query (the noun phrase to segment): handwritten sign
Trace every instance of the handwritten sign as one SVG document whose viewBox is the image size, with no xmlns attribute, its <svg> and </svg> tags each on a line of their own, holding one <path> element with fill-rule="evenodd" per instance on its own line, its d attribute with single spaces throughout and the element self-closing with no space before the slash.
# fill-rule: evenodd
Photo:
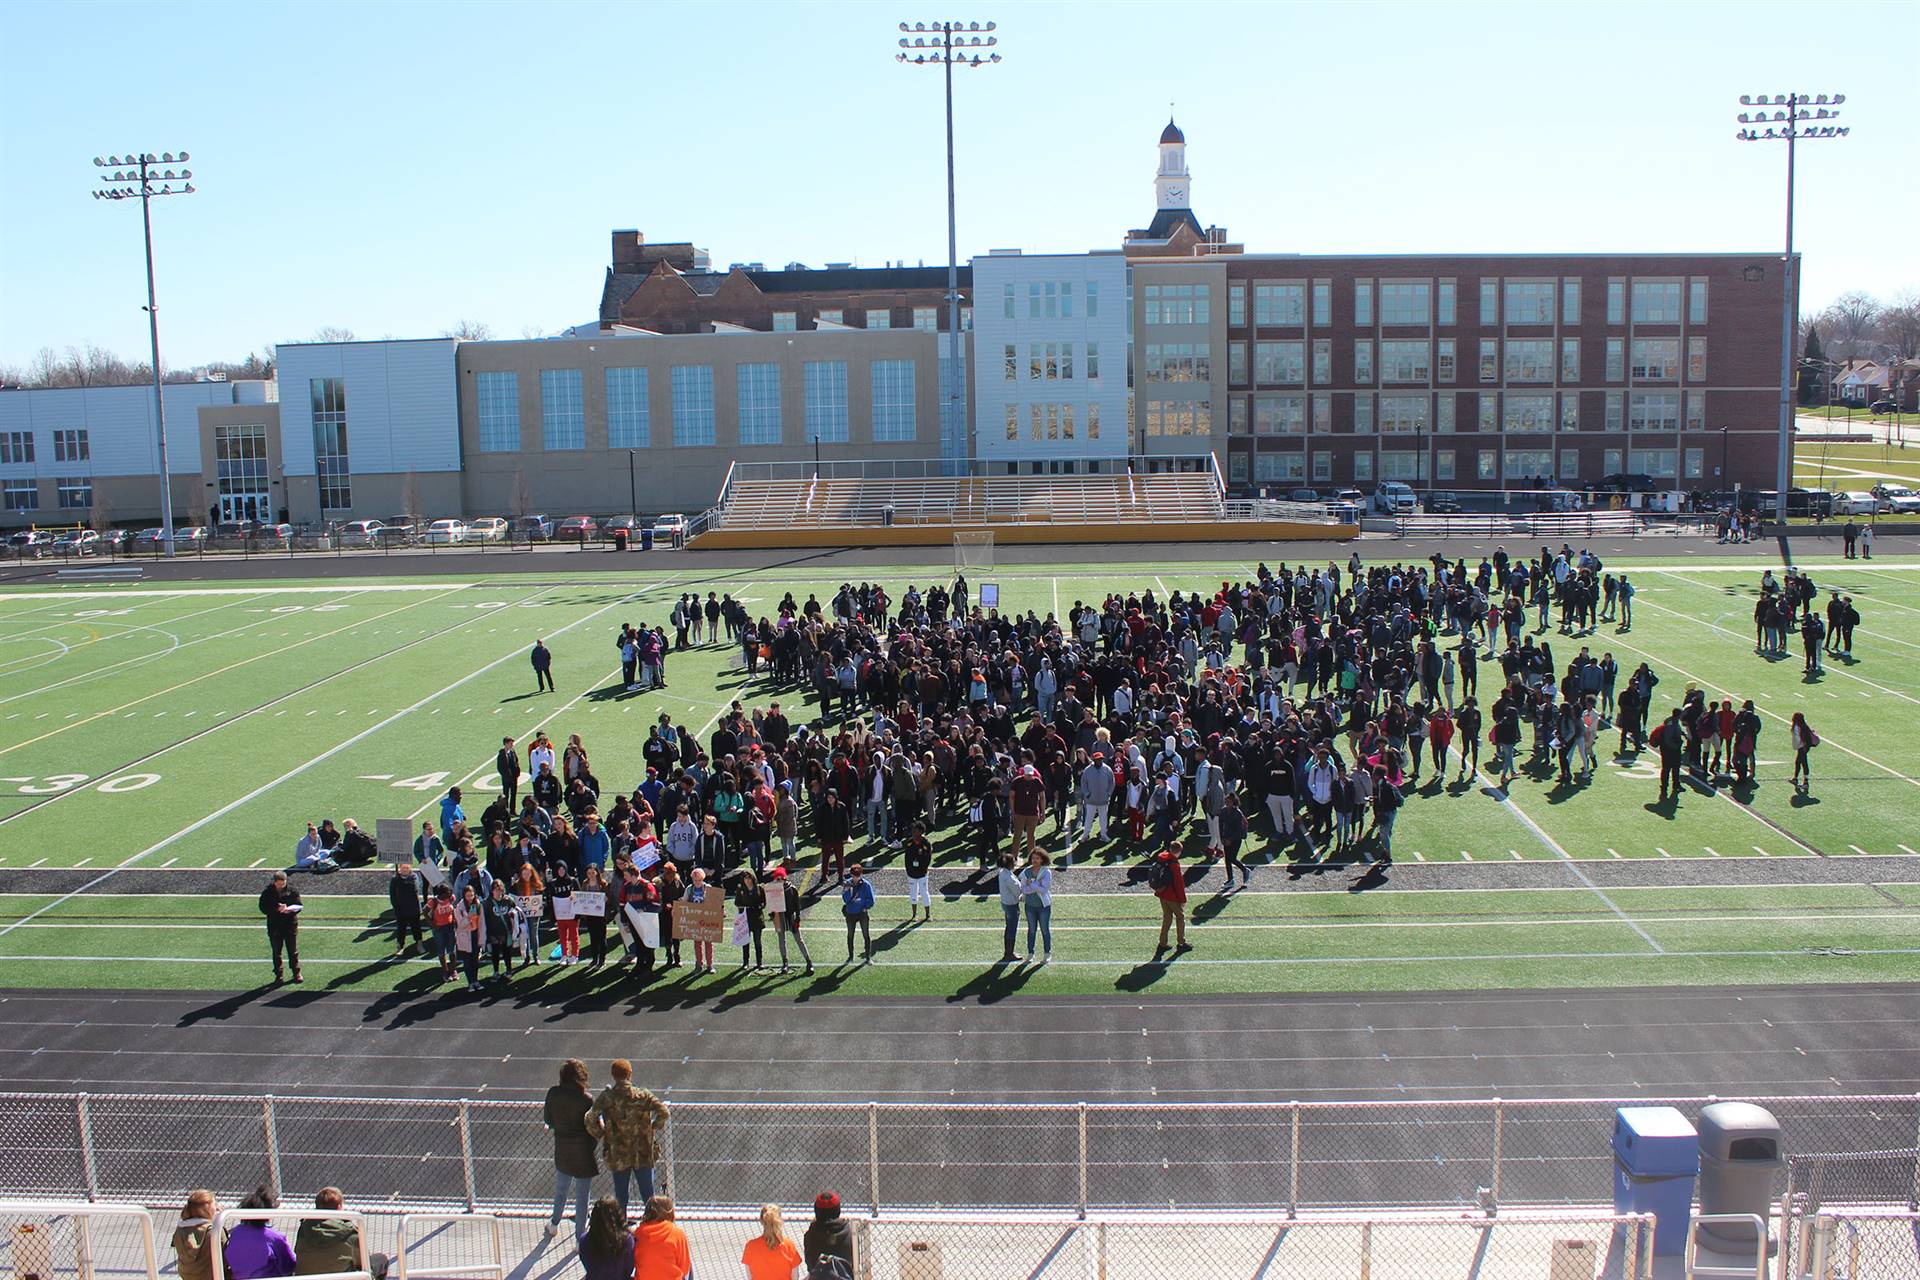
<svg viewBox="0 0 1920 1280">
<path fill-rule="evenodd" d="M 556 896 L 553 901 L 553 908 L 556 921 L 569 921 L 576 919 L 577 905 L 574 896 Z"/>
<path fill-rule="evenodd" d="M 532 896 L 519 896 L 515 898 L 516 904 L 524 916 L 530 920 L 539 920 L 543 914 L 544 900 L 540 895 Z"/>
<path fill-rule="evenodd" d="M 787 908 L 786 903 L 787 885 L 776 880 L 768 883 L 765 887 L 766 908 L 769 913 L 784 913 Z"/>
<path fill-rule="evenodd" d="M 403 819 L 377 819 L 375 823 L 376 845 L 378 853 L 383 857 L 398 859 L 410 857 L 412 851 L 413 829 L 410 821 Z"/>
<path fill-rule="evenodd" d="M 725 896 L 710 887 L 705 898 L 698 903 L 684 898 L 674 906 L 673 930 L 676 938 L 688 941 L 718 944 L 723 940 L 725 905 Z"/>
<path fill-rule="evenodd" d="M 577 915 L 583 917 L 604 917 L 606 913 L 606 897 L 605 893 L 587 892 L 576 892 L 571 899 Z"/>
</svg>

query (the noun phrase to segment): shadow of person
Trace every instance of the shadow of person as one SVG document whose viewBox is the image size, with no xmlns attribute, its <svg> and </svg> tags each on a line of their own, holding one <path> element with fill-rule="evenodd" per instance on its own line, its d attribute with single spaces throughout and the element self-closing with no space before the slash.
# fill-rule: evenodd
<svg viewBox="0 0 1920 1280">
<path fill-rule="evenodd" d="M 987 1004 L 995 1003 L 1019 991 L 1038 971 L 1038 965 L 1004 965 L 996 964 L 985 969 L 946 998 L 948 1004 L 972 1003 Z"/>
<path fill-rule="evenodd" d="M 1138 963 L 1115 979 L 1114 985 L 1117 990 L 1135 993 L 1145 991 L 1166 976 L 1170 968 L 1172 952 L 1157 952 L 1154 959 Z"/>
<path fill-rule="evenodd" d="M 190 1027 L 206 1021 L 223 1021 L 231 1018 L 259 1000 L 281 989 L 281 984 L 266 982 L 246 991 L 236 993 L 183 1013 L 176 1022 L 176 1026 L 181 1028 Z"/>
</svg>

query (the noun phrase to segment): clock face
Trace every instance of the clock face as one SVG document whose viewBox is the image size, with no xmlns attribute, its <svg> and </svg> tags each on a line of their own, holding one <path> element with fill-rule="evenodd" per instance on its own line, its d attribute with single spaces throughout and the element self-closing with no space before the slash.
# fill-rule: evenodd
<svg viewBox="0 0 1920 1280">
<path fill-rule="evenodd" d="M 1186 195 L 1186 189 L 1180 185 L 1172 185 L 1167 188 L 1167 195 L 1169 200 L 1177 203 L 1185 199 Z"/>
</svg>

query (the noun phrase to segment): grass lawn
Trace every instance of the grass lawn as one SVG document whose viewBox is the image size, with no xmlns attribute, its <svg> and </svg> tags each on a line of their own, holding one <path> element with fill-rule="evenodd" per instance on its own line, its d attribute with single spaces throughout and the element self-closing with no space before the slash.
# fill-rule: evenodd
<svg viewBox="0 0 1920 1280">
<path fill-rule="evenodd" d="M 1801 444 L 1796 447 L 1794 457 L 1794 484 L 1799 487 L 1830 491 L 1869 490 L 1877 484 L 1892 483 L 1920 487 L 1920 440 L 1906 448 L 1868 444 Z"/>
<path fill-rule="evenodd" d="M 126 892 L 117 875 L 79 896 L 0 894 L 0 986 L 251 986 L 265 965 L 253 896 L 311 819 L 413 818 L 429 813 L 450 783 L 466 788 L 470 814 L 485 806 L 499 737 L 581 733 L 603 784 L 628 788 L 641 776 L 644 730 L 663 709 L 703 736 L 727 701 L 800 703 L 801 691 L 745 687 L 733 650 L 712 646 L 673 657 L 665 692 L 629 695 L 617 688 L 613 637 L 620 621 L 661 620 L 678 590 L 729 590 L 769 615 L 784 591 L 827 598 L 838 583 L 787 569 L 683 579 L 668 560 L 644 575 L 570 571 L 498 581 L 398 579 L 0 592 L 0 873 L 39 868 L 166 870 L 179 878 L 180 893 Z M 1395 855 L 1405 863 L 1652 860 L 1676 868 L 1672 885 L 1595 892 L 1568 871 L 1563 891 L 1259 893 L 1214 897 L 1217 874 L 1196 885 L 1197 951 L 1171 965 L 1147 965 L 1157 921 L 1145 892 L 1097 869 L 1085 894 L 1063 873 L 1054 966 L 1011 983 L 1023 992 L 1228 991 L 1749 981 L 1842 981 L 1920 977 L 1913 937 L 1920 886 L 1697 887 L 1677 872 L 1719 860 L 1907 855 L 1920 847 L 1920 745 L 1912 731 L 1920 681 L 1920 567 L 1817 561 L 1818 584 L 1853 593 L 1864 617 L 1854 658 L 1809 681 L 1797 660 L 1767 663 L 1751 651 L 1754 561 L 1734 569 L 1667 558 L 1636 569 L 1636 625 L 1577 638 L 1546 632 L 1561 664 L 1581 645 L 1656 669 L 1661 711 L 1695 681 L 1712 697 L 1754 697 L 1766 720 L 1757 790 L 1688 793 L 1678 804 L 1655 805 L 1655 766 L 1643 759 L 1606 759 L 1594 780 L 1564 788 L 1540 770 L 1503 796 L 1471 781 L 1423 779 L 1400 819 Z M 794 986 L 794 994 L 952 994 L 970 989 L 998 948 L 998 909 L 968 885 L 964 831 L 941 833 L 948 901 L 933 924 L 907 928 L 898 897 L 884 898 L 876 923 L 887 942 L 879 966 Z M 316 886 L 303 926 L 310 981 L 378 989 L 432 984 L 425 965 L 385 963 L 383 875 L 358 870 Z M 1061 613 L 1112 588 L 1210 588 L 1252 566 L 1118 563 L 974 573 L 1001 586 L 1002 608 Z M 1803 710 L 1822 733 L 1812 797 L 1787 787 L 1786 720 Z M 525 653 L 538 636 L 554 650 L 557 693 L 535 695 Z M 817 959 L 844 955 L 830 901 L 808 916 Z M 547 967 L 524 979 L 566 989 L 612 978 Z M 866 570 L 894 592 L 936 575 L 923 569 Z M 1118 845 L 1083 852 L 1098 864 L 1131 860 Z"/>
</svg>

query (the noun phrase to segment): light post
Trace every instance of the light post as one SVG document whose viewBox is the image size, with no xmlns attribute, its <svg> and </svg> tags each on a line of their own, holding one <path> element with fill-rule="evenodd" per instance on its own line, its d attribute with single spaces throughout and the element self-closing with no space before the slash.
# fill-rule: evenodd
<svg viewBox="0 0 1920 1280">
<path fill-rule="evenodd" d="M 1740 103 L 1756 110 L 1740 113 L 1738 119 L 1743 127 L 1735 135 L 1742 141 L 1783 140 L 1787 142 L 1787 184 L 1785 250 L 1783 259 L 1782 348 L 1780 375 L 1779 435 L 1776 467 L 1777 519 L 1783 531 L 1786 524 L 1788 494 L 1790 490 L 1793 416 L 1792 395 L 1793 344 L 1796 310 L 1793 271 L 1793 221 L 1795 182 L 1795 147 L 1798 140 L 1846 136 L 1848 129 L 1818 122 L 1836 119 L 1844 94 L 1795 95 L 1741 95 Z"/>
<path fill-rule="evenodd" d="M 637 517 L 637 487 L 635 475 L 635 450 L 628 449 L 629 465 L 630 495 L 630 513 Z"/>
<path fill-rule="evenodd" d="M 104 172 L 101 176 L 102 188 L 92 192 L 95 199 L 122 200 L 138 198 L 141 203 L 144 235 L 153 382 L 154 386 L 161 508 L 161 538 L 165 556 L 172 557 L 175 550 L 161 362 L 158 334 L 150 201 L 161 196 L 192 194 L 191 171 L 183 167 L 190 157 L 183 151 L 174 153 L 95 157 L 93 163 Z M 177 172 L 171 167 L 159 171 L 158 165 L 183 165 Z M 177 181 L 184 184 L 177 189 L 171 184 Z"/>
<path fill-rule="evenodd" d="M 960 334 L 960 298 L 957 273 L 957 242 L 953 132 L 953 67 L 958 66 L 979 68 L 1001 62 L 998 52 L 983 52 L 997 46 L 996 23 L 938 21 L 930 23 L 900 23 L 898 62 L 943 67 L 945 85 L 947 200 L 949 253 L 947 288 L 949 327 L 948 413 L 954 432 L 964 435 L 965 429 L 961 390 L 964 379 Z M 947 442 L 943 437 L 943 456 L 947 451 Z"/>
</svg>

